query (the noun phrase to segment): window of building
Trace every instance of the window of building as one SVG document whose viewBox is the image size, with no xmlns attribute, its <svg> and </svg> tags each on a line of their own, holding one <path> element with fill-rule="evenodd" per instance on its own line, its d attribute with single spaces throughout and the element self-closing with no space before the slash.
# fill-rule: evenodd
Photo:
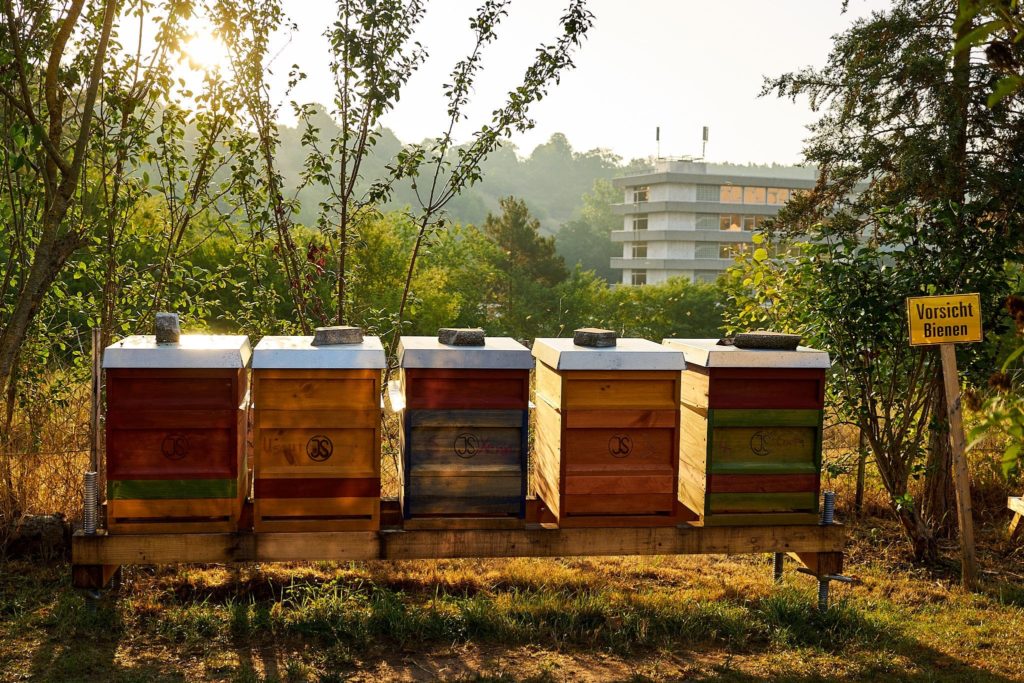
<svg viewBox="0 0 1024 683">
<path fill-rule="evenodd" d="M 718 257 L 723 259 L 732 258 L 737 255 L 746 252 L 749 247 L 748 243 L 744 243 L 723 243 L 719 245 L 719 252 Z"/>
<path fill-rule="evenodd" d="M 767 204 L 772 205 L 780 205 L 785 204 L 789 197 L 789 190 L 784 188 L 767 188 Z"/>
<path fill-rule="evenodd" d="M 764 216 L 744 215 L 742 218 L 742 229 L 745 231 L 754 231 L 763 228 L 765 223 L 766 217 Z"/>
<path fill-rule="evenodd" d="M 696 224 L 695 226 L 697 230 L 715 230 L 718 228 L 719 218 L 718 214 L 696 214 Z"/>
<path fill-rule="evenodd" d="M 649 186 L 633 186 L 633 202 L 636 203 L 649 202 Z"/>
<path fill-rule="evenodd" d="M 718 271 L 699 270 L 694 272 L 694 281 L 699 282 L 712 283 L 716 281 L 719 275 Z"/>
<path fill-rule="evenodd" d="M 716 185 L 696 185 L 696 200 L 703 202 L 716 202 L 720 201 L 720 186 Z"/>
<path fill-rule="evenodd" d="M 742 222 L 742 217 L 738 214 L 722 214 L 719 218 L 719 229 L 723 231 L 737 231 L 741 230 Z"/>
<path fill-rule="evenodd" d="M 647 258 L 647 251 L 648 251 L 646 242 L 638 242 L 632 244 L 632 258 Z"/>
<path fill-rule="evenodd" d="M 720 186 L 720 202 L 725 203 L 741 203 L 742 199 L 742 188 L 738 186 Z"/>
<path fill-rule="evenodd" d="M 743 187 L 743 203 L 748 204 L 766 204 L 766 188 L 760 187 Z"/>
<path fill-rule="evenodd" d="M 719 258 L 719 245 L 715 242 L 710 242 L 706 243 L 697 243 L 695 246 L 695 259 L 712 259 Z"/>
<path fill-rule="evenodd" d="M 632 227 L 633 231 L 648 230 L 648 215 L 638 215 L 633 218 Z"/>
<path fill-rule="evenodd" d="M 647 270 L 637 270 L 635 269 L 631 271 L 631 285 L 647 285 Z"/>
</svg>

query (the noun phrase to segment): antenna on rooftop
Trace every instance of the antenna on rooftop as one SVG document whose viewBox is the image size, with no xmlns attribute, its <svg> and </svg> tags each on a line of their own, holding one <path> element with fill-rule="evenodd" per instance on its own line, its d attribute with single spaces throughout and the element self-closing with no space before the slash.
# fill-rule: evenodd
<svg viewBox="0 0 1024 683">
<path fill-rule="evenodd" d="M 661 159 L 660 148 L 660 126 L 656 126 L 656 131 L 657 159 Z"/>
<path fill-rule="evenodd" d="M 702 144 L 702 151 L 701 158 L 704 159 L 706 155 L 706 146 L 708 141 L 709 135 L 709 129 L 708 125 L 703 127 Z"/>
</svg>

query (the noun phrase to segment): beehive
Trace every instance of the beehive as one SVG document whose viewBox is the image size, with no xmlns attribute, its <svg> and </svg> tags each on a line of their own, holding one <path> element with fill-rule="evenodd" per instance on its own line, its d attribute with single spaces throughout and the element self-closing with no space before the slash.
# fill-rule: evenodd
<svg viewBox="0 0 1024 683">
<path fill-rule="evenodd" d="M 680 499 L 708 524 L 796 524 L 817 522 L 825 377 L 829 362 L 828 353 L 802 347 L 794 351 L 754 350 L 718 345 L 716 340 L 669 340 L 665 340 L 666 347 L 683 351 L 687 364 L 681 387 L 681 440 L 679 483 Z"/>
<path fill-rule="evenodd" d="M 529 374 L 533 362 L 528 349 L 510 338 L 487 338 L 483 346 L 446 346 L 433 337 L 404 336 L 399 342 L 401 372 L 398 387 L 405 407 L 400 416 L 403 454 L 401 492 L 402 511 L 406 518 L 521 518 L 525 515 Z"/>
<path fill-rule="evenodd" d="M 681 354 L 644 339 L 619 339 L 612 348 L 587 348 L 575 345 L 572 339 L 537 339 L 532 350 L 537 360 L 535 391 L 536 413 L 534 475 L 534 489 L 561 526 L 664 526 L 678 524 L 677 484 L 680 369 L 685 365 Z"/>
<path fill-rule="evenodd" d="M 379 528 L 380 510 L 380 473 L 381 371 L 385 366 L 385 355 L 378 337 L 366 337 L 361 343 L 327 346 L 311 346 L 312 337 L 271 337 L 264 337 L 255 348 L 253 360 L 254 457 L 254 527 L 256 531 L 327 531 L 372 530 Z"/>
<path fill-rule="evenodd" d="M 236 531 L 248 482 L 245 449 L 247 410 L 248 368 L 251 352 L 246 336 L 183 335 L 177 344 L 157 344 L 153 336 L 131 336 L 106 348 L 104 353 L 107 399 L 106 441 L 107 527 L 110 533 Z"/>
</svg>

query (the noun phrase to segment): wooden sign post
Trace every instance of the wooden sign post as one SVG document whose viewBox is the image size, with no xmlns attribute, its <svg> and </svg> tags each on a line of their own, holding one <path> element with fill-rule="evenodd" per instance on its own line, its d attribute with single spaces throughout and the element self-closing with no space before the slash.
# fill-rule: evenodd
<svg viewBox="0 0 1024 683">
<path fill-rule="evenodd" d="M 913 297 L 907 299 L 908 316 L 911 345 L 939 345 L 946 403 L 953 472 L 961 537 L 962 567 L 962 585 L 969 590 L 975 590 L 978 574 L 973 529 L 973 517 L 969 484 L 969 475 L 965 452 L 966 443 L 963 426 L 960 387 L 955 354 L 955 343 L 982 342 L 982 331 L 979 293 L 943 296 Z"/>
</svg>

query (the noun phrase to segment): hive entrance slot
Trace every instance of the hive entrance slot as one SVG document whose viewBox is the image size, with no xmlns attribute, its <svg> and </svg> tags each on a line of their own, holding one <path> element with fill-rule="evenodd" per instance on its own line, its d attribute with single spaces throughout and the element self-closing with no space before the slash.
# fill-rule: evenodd
<svg viewBox="0 0 1024 683">
<path fill-rule="evenodd" d="M 261 520 L 266 522 L 277 521 L 365 521 L 374 519 L 373 515 L 284 515 L 274 516 L 262 515 Z"/>
<path fill-rule="evenodd" d="M 228 516 L 162 516 L 160 517 L 115 517 L 113 521 L 117 524 L 140 524 L 151 523 L 155 524 L 178 523 L 197 523 L 220 522 L 228 522 L 231 518 Z"/>
<path fill-rule="evenodd" d="M 482 513 L 478 514 L 440 513 L 435 514 L 429 513 L 422 513 L 414 515 L 414 519 L 492 519 L 520 519 L 516 513 L 502 513 L 492 514 Z"/>
<path fill-rule="evenodd" d="M 643 518 L 672 517 L 676 514 L 668 510 L 663 512 L 643 513 L 604 512 L 569 512 L 565 514 L 566 517 L 585 518 L 598 517 L 619 518 L 623 517 L 638 518 Z"/>
</svg>

